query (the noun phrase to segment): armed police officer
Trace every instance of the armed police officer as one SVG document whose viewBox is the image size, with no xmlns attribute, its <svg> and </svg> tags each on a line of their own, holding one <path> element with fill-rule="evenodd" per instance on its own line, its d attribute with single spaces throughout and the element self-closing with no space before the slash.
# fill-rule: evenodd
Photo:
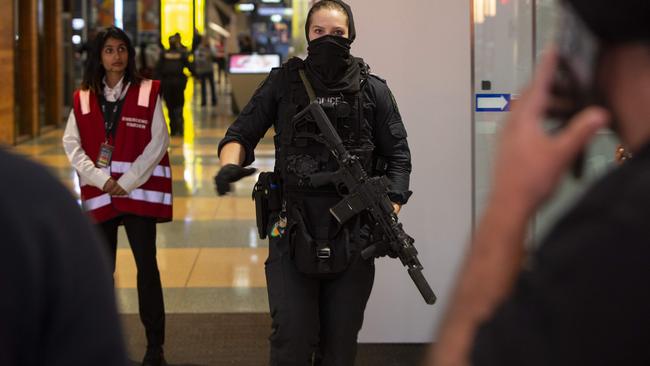
<svg viewBox="0 0 650 366">
<path fill-rule="evenodd" d="M 337 170 L 336 162 L 326 145 L 314 138 L 314 125 L 308 120 L 296 120 L 295 116 L 313 101 L 320 103 L 343 141 L 346 148 L 361 160 L 369 175 L 385 174 L 390 182 L 389 196 L 397 212 L 409 197 L 410 155 L 405 129 L 395 101 L 385 81 L 369 73 L 369 68 L 363 60 L 350 55 L 350 47 L 356 36 L 351 8 L 340 0 L 321 0 L 310 9 L 307 20 L 308 56 L 305 60 L 293 58 L 280 68 L 274 69 L 227 132 L 218 149 L 222 167 L 215 179 L 218 193 L 222 195 L 231 190 L 231 183 L 255 172 L 254 168 L 247 168 L 255 159 L 254 148 L 272 125 L 275 131 L 276 163 L 274 173 L 262 173 L 254 190 L 260 236 L 269 236 L 269 256 L 265 264 L 270 308 L 272 318 L 271 365 L 353 365 L 356 353 L 356 343 L 374 278 L 374 262 L 361 257 L 359 252 L 368 245 L 367 217 L 360 215 L 340 225 L 328 210 L 340 201 L 342 193 L 333 184 L 321 181 L 318 185 L 310 178 Z"/>
<path fill-rule="evenodd" d="M 181 35 L 177 33 L 169 37 L 170 49 L 163 51 L 156 69 L 156 77 L 161 80 L 161 89 L 164 100 L 167 107 L 170 121 L 170 132 L 172 136 L 182 136 L 184 129 L 183 109 L 185 101 L 184 93 L 188 79 L 184 72 L 185 68 L 193 72 L 193 68 L 189 61 L 189 55 L 187 49 L 181 42 Z"/>
</svg>

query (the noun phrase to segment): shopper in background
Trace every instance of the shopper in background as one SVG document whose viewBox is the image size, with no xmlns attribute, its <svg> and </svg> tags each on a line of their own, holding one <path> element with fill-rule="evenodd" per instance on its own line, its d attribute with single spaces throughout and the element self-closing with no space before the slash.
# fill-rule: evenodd
<svg viewBox="0 0 650 366">
<path fill-rule="evenodd" d="M 142 77 L 151 79 L 154 75 L 155 69 L 160 59 L 161 51 L 160 43 L 157 37 L 153 35 L 148 37 L 148 41 L 143 41 L 140 46 L 141 66 L 140 73 Z"/>
<path fill-rule="evenodd" d="M 185 90 L 188 78 L 185 74 L 185 69 L 192 71 L 192 67 L 189 61 L 187 48 L 182 45 L 180 34 L 176 33 L 175 35 L 169 37 L 170 48 L 164 51 L 160 58 L 155 74 L 155 77 L 161 81 L 161 85 L 162 95 L 166 104 L 170 121 L 170 131 L 172 136 L 182 136 L 184 131 L 184 122 L 183 111 L 185 100 Z"/>
<path fill-rule="evenodd" d="M 219 37 L 215 47 L 216 49 L 216 61 L 218 69 L 217 80 L 217 84 L 222 83 L 225 87 L 227 80 L 226 55 L 225 48 L 225 41 L 224 37 L 220 36 Z"/>
<path fill-rule="evenodd" d="M 253 43 L 251 36 L 247 34 L 240 34 L 238 38 L 239 50 L 240 48 L 240 53 L 252 53 L 254 52 Z"/>
<path fill-rule="evenodd" d="M 206 82 L 209 85 L 211 94 L 211 106 L 217 106 L 217 96 L 215 88 L 214 66 L 214 62 L 216 58 L 216 53 L 214 49 L 211 45 L 208 37 L 203 37 L 199 35 L 196 39 L 199 43 L 194 52 L 194 71 L 199 79 L 201 84 L 201 106 L 206 106 L 207 90 Z"/>
</svg>

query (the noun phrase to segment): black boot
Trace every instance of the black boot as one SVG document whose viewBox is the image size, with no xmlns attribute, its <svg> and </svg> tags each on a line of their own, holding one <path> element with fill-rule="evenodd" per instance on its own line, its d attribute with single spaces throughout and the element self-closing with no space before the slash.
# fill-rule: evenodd
<svg viewBox="0 0 650 366">
<path fill-rule="evenodd" d="M 142 362 L 142 366 L 166 366 L 168 365 L 165 359 L 162 347 L 158 346 L 159 347 L 148 347 Z"/>
</svg>

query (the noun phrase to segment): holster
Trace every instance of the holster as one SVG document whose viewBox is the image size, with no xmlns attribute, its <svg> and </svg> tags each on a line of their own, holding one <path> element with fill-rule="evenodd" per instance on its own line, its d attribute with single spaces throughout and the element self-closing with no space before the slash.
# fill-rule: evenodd
<svg viewBox="0 0 650 366">
<path fill-rule="evenodd" d="M 262 240 L 267 237 L 268 225 L 268 220 L 271 213 L 279 211 L 281 208 L 281 190 L 279 178 L 277 174 L 273 172 L 262 172 L 259 176 L 258 180 L 253 189 L 252 198 L 255 202 L 256 212 L 256 220 L 259 236 Z"/>
</svg>

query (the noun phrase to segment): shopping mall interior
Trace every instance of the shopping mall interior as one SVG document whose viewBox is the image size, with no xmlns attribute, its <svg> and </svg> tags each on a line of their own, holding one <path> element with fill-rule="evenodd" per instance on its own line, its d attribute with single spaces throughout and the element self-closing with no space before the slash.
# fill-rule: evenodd
<svg viewBox="0 0 650 366">
<path fill-rule="evenodd" d="M 185 92 L 183 136 L 172 136 L 168 151 L 173 182 L 173 221 L 157 225 L 157 254 L 167 316 L 166 358 L 170 365 L 268 365 L 270 320 L 264 264 L 268 254 L 268 241 L 259 238 L 251 192 L 259 174 L 240 180 L 231 195 L 216 196 L 213 178 L 221 167 L 217 151 L 218 143 L 272 68 L 280 66 L 292 56 L 305 57 L 307 50 L 304 25 L 311 0 L 0 0 L 6 19 L 0 23 L 0 144 L 43 165 L 79 199 L 79 180 L 62 147 L 63 130 L 73 107 L 73 94 L 81 84 L 90 41 L 97 31 L 114 25 L 123 29 L 135 44 L 138 69 L 145 73 L 156 66 L 161 50 L 169 47 L 169 37 L 177 33 L 190 54 L 196 48 L 198 35 L 207 39 L 215 54 L 214 68 L 216 103 L 201 101 L 201 83 L 186 70 L 189 78 Z M 433 307 L 424 302 L 398 259 L 377 259 L 375 283 L 359 338 L 357 365 L 416 365 L 434 339 L 469 237 L 486 198 L 498 132 L 549 41 L 553 38 L 556 9 L 555 0 L 408 0 L 404 1 L 348 0 L 355 13 L 357 35 L 351 52 L 364 58 L 372 72 L 387 80 L 397 102 L 407 131 L 413 159 L 411 190 L 415 193 L 399 215 L 405 229 L 414 237 L 425 274 L 439 299 Z M 138 315 L 135 262 L 124 231 L 120 228 L 115 279 L 116 297 L 130 359 L 137 365 L 147 344 Z M 550 204 L 539 213 L 530 229 L 532 246 L 567 204 L 612 164 L 616 140 L 609 132 L 602 132 L 587 153 L 585 179 L 577 182 L 568 178 Z M 273 171 L 275 160 L 273 130 L 269 130 L 258 146 L 253 166 L 258 172 Z"/>
</svg>

